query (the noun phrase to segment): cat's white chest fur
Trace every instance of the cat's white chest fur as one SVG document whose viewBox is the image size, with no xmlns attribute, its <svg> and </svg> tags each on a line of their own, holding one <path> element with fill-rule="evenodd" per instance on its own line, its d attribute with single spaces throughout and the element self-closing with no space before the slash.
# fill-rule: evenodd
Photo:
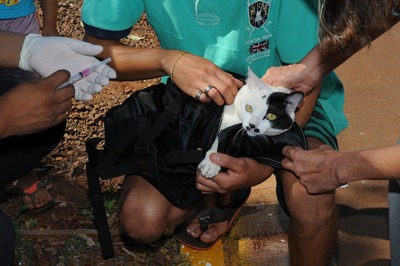
<svg viewBox="0 0 400 266">
<path fill-rule="evenodd" d="M 247 84 L 241 88 L 235 98 L 235 102 L 224 107 L 221 124 L 219 130 L 219 132 L 233 125 L 242 124 L 243 129 L 249 136 L 262 135 L 267 135 L 271 136 L 283 133 L 291 127 L 294 121 L 295 111 L 297 107 L 303 99 L 303 94 L 300 92 L 291 93 L 288 89 L 280 87 L 272 87 L 265 84 L 249 69 Z M 204 177 L 211 178 L 218 174 L 221 169 L 219 165 L 214 164 L 210 159 L 210 155 L 217 152 L 219 141 L 218 134 L 211 147 L 206 153 L 205 157 L 200 163 L 198 167 Z M 284 111 L 284 115 L 287 121 L 286 125 L 274 126 L 274 117 L 279 117 L 269 110 L 268 97 L 275 92 L 281 93 L 282 100 L 279 105 L 279 109 Z"/>
<path fill-rule="evenodd" d="M 204 159 L 200 163 L 198 167 L 204 177 L 211 178 L 218 174 L 221 169 L 220 166 L 211 162 L 210 157 L 211 154 L 217 152 L 219 141 L 218 136 L 217 136 L 211 147 L 207 152 Z M 236 111 L 234 104 L 224 106 L 221 124 L 219 132 L 220 131 L 233 125 L 241 123 L 241 121 Z"/>
</svg>

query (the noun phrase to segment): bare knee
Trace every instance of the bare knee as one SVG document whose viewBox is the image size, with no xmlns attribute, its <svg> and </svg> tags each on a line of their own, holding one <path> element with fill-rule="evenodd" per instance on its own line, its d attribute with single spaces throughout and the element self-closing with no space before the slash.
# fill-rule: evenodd
<svg viewBox="0 0 400 266">
<path fill-rule="evenodd" d="M 122 227 L 124 231 L 129 237 L 138 242 L 141 243 L 151 244 L 158 240 L 166 230 L 167 226 L 164 219 L 160 219 L 155 215 L 149 212 L 142 209 L 135 209 L 124 207 L 120 211 L 120 222 Z"/>
<path fill-rule="evenodd" d="M 146 243 L 152 243 L 159 239 L 165 231 L 168 223 L 167 219 L 169 203 L 165 199 L 154 187 L 141 177 L 136 176 L 133 176 L 125 178 L 120 200 L 119 213 L 121 226 L 127 235 L 137 242 Z"/>
</svg>

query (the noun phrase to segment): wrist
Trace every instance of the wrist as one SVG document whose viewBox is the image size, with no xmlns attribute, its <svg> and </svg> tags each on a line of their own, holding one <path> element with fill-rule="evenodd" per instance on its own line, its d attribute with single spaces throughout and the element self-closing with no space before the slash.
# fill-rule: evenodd
<svg viewBox="0 0 400 266">
<path fill-rule="evenodd" d="M 39 40 L 44 37 L 38 34 L 30 34 L 25 37 L 21 50 L 20 55 L 19 67 L 24 70 L 30 71 L 34 71 L 34 70 L 31 65 L 31 58 L 34 53 L 39 46 L 41 46 Z"/>
<path fill-rule="evenodd" d="M 348 182 L 355 181 L 359 180 L 367 176 L 366 170 L 368 172 L 369 170 L 365 168 L 368 164 L 366 162 L 365 158 L 358 152 L 347 152 L 345 153 L 340 153 L 341 155 L 338 160 L 337 159 L 333 168 L 337 170 L 335 174 L 337 181 L 341 184 L 347 184 Z"/>
<path fill-rule="evenodd" d="M 168 52 L 167 50 L 165 56 L 162 57 L 161 63 L 161 67 L 165 73 L 171 77 L 173 79 L 175 68 L 182 56 L 188 52 L 177 50 L 169 50 Z"/>
<path fill-rule="evenodd" d="M 320 83 L 324 77 L 326 75 L 331 71 L 329 65 L 326 64 L 326 59 L 318 48 L 319 47 L 315 47 L 299 64 L 304 66 L 303 67 L 302 74 L 303 78 L 309 80 L 313 83 L 313 87 Z"/>
</svg>

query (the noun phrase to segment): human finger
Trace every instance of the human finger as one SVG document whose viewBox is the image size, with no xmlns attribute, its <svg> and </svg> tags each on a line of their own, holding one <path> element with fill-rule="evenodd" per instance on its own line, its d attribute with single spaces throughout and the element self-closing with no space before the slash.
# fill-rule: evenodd
<svg viewBox="0 0 400 266">
<path fill-rule="evenodd" d="M 57 113 L 58 113 L 55 118 L 51 125 L 48 126 L 53 126 L 57 125 L 65 120 L 66 120 L 67 116 L 67 112 L 72 106 L 72 101 L 68 100 L 70 101 L 65 101 L 59 104 L 58 106 Z"/>
<path fill-rule="evenodd" d="M 96 70 L 96 72 L 103 76 L 104 76 L 110 79 L 115 79 L 117 76 L 117 74 L 115 70 L 109 66 L 108 65 L 104 65 L 102 66 Z"/>
<path fill-rule="evenodd" d="M 281 163 L 282 167 L 283 168 L 292 172 L 294 171 L 294 164 L 292 160 L 288 158 L 284 158 Z"/>
<path fill-rule="evenodd" d="M 286 157 L 292 159 L 293 159 L 296 153 L 303 150 L 302 148 L 295 146 L 285 146 L 282 150 L 282 154 Z"/>
<path fill-rule="evenodd" d="M 66 100 L 70 101 L 73 96 L 74 98 L 74 87 L 71 85 L 65 86 L 61 88 L 63 89 L 57 89 L 60 85 L 67 81 L 70 76 L 70 75 L 69 71 L 65 70 L 58 70 L 46 78 L 41 79 L 37 82 L 44 82 L 49 85 L 49 90 L 51 90 L 51 93 L 55 94 L 55 98 L 56 96 L 58 102 L 66 101 Z"/>
<path fill-rule="evenodd" d="M 76 100 L 87 101 L 92 99 L 94 97 L 91 95 L 101 92 L 104 86 L 108 84 L 108 82 L 107 81 L 104 85 L 97 82 L 91 82 L 88 80 L 84 79 L 74 84 L 75 90 L 75 98 Z"/>
<path fill-rule="evenodd" d="M 198 89 L 193 97 L 196 100 L 200 102 L 209 102 L 209 98 L 208 100 L 207 97 L 202 90 Z"/>
<path fill-rule="evenodd" d="M 70 75 L 70 72 L 64 69 L 62 70 L 58 70 L 53 73 L 47 77 L 39 80 L 38 82 L 43 82 L 47 83 L 55 90 L 58 86 L 62 84 L 69 79 Z"/>
<path fill-rule="evenodd" d="M 204 103 L 210 102 L 211 100 L 215 102 L 216 104 L 220 106 L 224 104 L 224 100 L 222 96 L 216 88 L 208 81 L 200 80 L 199 78 L 194 86 L 197 90 L 194 90 L 194 95 L 193 97 L 197 100 Z"/>
<path fill-rule="evenodd" d="M 233 103 L 235 95 L 237 94 L 239 86 L 241 88 L 242 83 L 231 75 L 221 70 L 222 73 L 217 73 L 216 75 L 210 76 L 208 80 L 209 84 L 213 86 L 213 89 L 209 91 L 208 95 L 216 104 L 220 105 L 224 104 L 229 104 Z"/>
<path fill-rule="evenodd" d="M 78 88 L 75 89 L 75 94 L 74 98 L 77 100 L 82 101 L 89 101 L 93 99 L 93 98 L 92 94 L 89 93 L 81 90 Z"/>
<path fill-rule="evenodd" d="M 204 185 L 200 183 L 196 183 L 196 189 L 200 191 L 203 194 L 210 194 L 215 192 L 215 190 L 207 186 L 204 186 Z"/>
<path fill-rule="evenodd" d="M 196 188 L 202 192 L 204 194 L 215 193 L 224 193 L 228 192 L 228 191 L 220 186 L 218 180 L 227 180 L 227 174 L 223 172 L 219 172 L 218 174 L 211 179 L 207 178 L 206 178 L 200 174 L 196 176 Z"/>
<path fill-rule="evenodd" d="M 318 149 L 326 151 L 332 150 L 333 152 L 334 148 L 329 145 L 325 144 L 321 144 L 323 145 L 320 145 Z"/>
<path fill-rule="evenodd" d="M 99 54 L 103 51 L 103 47 L 99 45 L 95 45 L 87 42 L 76 40 L 75 39 L 63 38 L 62 41 L 67 43 L 71 49 L 72 50 L 77 53 L 83 55 L 90 56 L 94 56 Z"/>
</svg>

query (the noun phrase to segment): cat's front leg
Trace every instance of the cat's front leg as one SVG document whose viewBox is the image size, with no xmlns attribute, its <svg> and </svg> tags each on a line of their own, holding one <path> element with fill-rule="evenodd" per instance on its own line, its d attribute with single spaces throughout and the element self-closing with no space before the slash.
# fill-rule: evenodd
<svg viewBox="0 0 400 266">
<path fill-rule="evenodd" d="M 204 159 L 201 161 L 198 167 L 202 175 L 207 178 L 211 178 L 217 175 L 221 169 L 222 168 L 218 165 L 214 164 L 210 159 L 210 155 L 217 152 L 218 144 L 218 137 L 217 137 L 214 142 L 212 146 L 207 152 Z"/>
</svg>

